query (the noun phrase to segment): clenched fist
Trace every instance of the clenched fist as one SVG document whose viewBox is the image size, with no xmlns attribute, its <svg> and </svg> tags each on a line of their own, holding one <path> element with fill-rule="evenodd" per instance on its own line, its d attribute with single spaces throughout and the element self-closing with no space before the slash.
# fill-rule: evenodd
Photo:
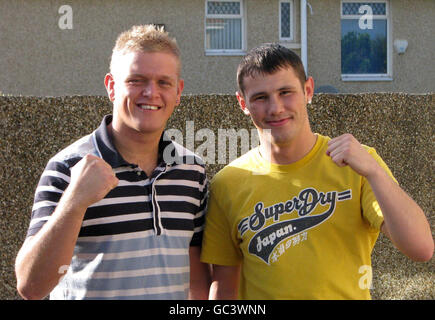
<svg viewBox="0 0 435 320">
<path fill-rule="evenodd" d="M 102 159 L 93 155 L 88 154 L 77 163 L 71 170 L 71 178 L 70 183 L 67 189 L 76 204 L 84 208 L 86 208 L 104 198 L 109 192 L 111 190 L 117 186 L 119 181 L 116 177 L 110 165 Z"/>
<path fill-rule="evenodd" d="M 357 139 L 350 134 L 344 134 L 335 138 L 331 139 L 328 143 L 327 155 L 339 166 L 342 167 L 348 165 L 355 171 L 362 176 L 366 177 L 366 178 L 377 171 L 382 170 L 380 166 L 372 156 L 368 152 L 357 140 Z"/>
</svg>

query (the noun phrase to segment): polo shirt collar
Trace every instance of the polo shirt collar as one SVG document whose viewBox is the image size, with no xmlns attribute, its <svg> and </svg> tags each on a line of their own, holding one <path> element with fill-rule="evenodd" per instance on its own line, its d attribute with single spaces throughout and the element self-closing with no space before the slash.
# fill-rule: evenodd
<svg viewBox="0 0 435 320">
<path fill-rule="evenodd" d="M 114 145 L 112 136 L 108 133 L 107 126 L 112 122 L 113 116 L 111 115 L 105 115 L 100 125 L 94 132 L 94 140 L 98 155 L 109 164 L 114 168 L 124 166 L 128 166 L 137 167 L 137 164 L 132 164 L 125 161 Z M 159 141 L 158 158 L 158 165 L 166 165 L 166 164 L 163 158 L 163 152 L 168 145 L 173 144 L 172 140 L 165 138 L 163 138 L 165 134 L 164 131 Z M 174 146 L 173 150 L 175 151 L 178 157 L 178 153 Z"/>
</svg>

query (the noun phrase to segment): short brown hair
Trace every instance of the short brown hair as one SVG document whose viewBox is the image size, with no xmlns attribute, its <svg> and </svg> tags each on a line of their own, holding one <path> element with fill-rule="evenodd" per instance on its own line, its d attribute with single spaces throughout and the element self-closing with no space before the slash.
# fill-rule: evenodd
<svg viewBox="0 0 435 320">
<path fill-rule="evenodd" d="M 149 25 L 142 25 L 134 26 L 128 30 L 120 34 L 117 39 L 114 47 L 112 53 L 110 65 L 110 70 L 112 71 L 116 54 L 117 55 L 122 55 L 133 51 L 152 52 L 163 52 L 172 54 L 179 60 L 179 65 L 178 74 L 180 74 L 181 66 L 180 51 L 176 42 L 175 38 L 170 37 L 169 34 L 160 27 L 151 24 Z"/>
<path fill-rule="evenodd" d="M 252 49 L 244 56 L 237 69 L 237 80 L 239 92 L 244 95 L 243 81 L 245 77 L 258 75 L 259 74 L 272 74 L 280 69 L 292 67 L 300 81 L 303 89 L 307 79 L 303 65 L 303 64 L 299 56 L 291 50 L 276 43 L 267 43 Z"/>
</svg>

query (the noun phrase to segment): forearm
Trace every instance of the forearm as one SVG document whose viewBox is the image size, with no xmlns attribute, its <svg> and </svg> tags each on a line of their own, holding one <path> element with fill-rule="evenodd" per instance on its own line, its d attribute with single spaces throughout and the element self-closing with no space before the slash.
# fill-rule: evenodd
<svg viewBox="0 0 435 320">
<path fill-rule="evenodd" d="M 68 266 L 71 260 L 86 208 L 77 207 L 67 193 L 63 195 L 57 207 L 50 218 L 39 232 L 34 236 L 26 240 L 17 257 L 15 267 L 17 278 L 17 289 L 22 296 L 27 299 L 43 299 L 56 286 L 60 278 L 67 271 L 61 266 Z"/>
<path fill-rule="evenodd" d="M 379 168 L 370 175 L 366 177 L 378 202 L 384 217 L 383 231 L 388 235 L 395 246 L 402 252 L 410 258 L 417 261 L 428 261 L 432 256 L 434 248 L 434 244 L 429 224 L 422 209 L 416 204 L 414 200 L 410 197 L 391 178 L 380 166 Z"/>
<path fill-rule="evenodd" d="M 209 265 L 200 261 L 200 255 L 201 247 L 197 246 L 193 246 L 189 248 L 190 268 L 190 286 L 188 300 L 208 300 L 209 291 L 211 280 L 211 271 Z"/>
<path fill-rule="evenodd" d="M 210 277 L 206 276 L 199 278 L 195 276 L 194 276 L 193 280 L 191 277 L 189 295 L 188 299 L 191 300 L 207 300 L 209 296 L 209 292 L 211 281 Z M 204 270 L 203 273 L 209 273 L 209 271 L 208 270 Z M 209 266 L 205 266 L 204 269 L 208 267 Z M 192 273 L 191 276 L 192 278 Z"/>
<path fill-rule="evenodd" d="M 227 266 L 213 265 L 212 277 L 212 281 L 210 289 L 209 300 L 233 300 L 237 299 L 238 295 L 238 290 L 240 275 L 240 266 Z"/>
<path fill-rule="evenodd" d="M 382 228 L 399 250 L 412 259 L 419 261 L 427 261 L 432 257 L 434 244 L 430 228 L 424 213 L 421 209 L 393 180 L 369 152 L 363 148 L 361 144 L 350 134 L 344 134 L 329 141 L 328 146 L 327 153 L 336 164 L 341 167 L 348 165 L 357 173 L 367 179 L 379 204 L 384 217 L 384 224 Z"/>
<path fill-rule="evenodd" d="M 229 287 L 227 287 L 221 283 L 217 281 L 213 281 L 210 288 L 209 299 L 210 300 L 236 300 L 238 296 L 238 292 L 237 288 Z"/>
</svg>

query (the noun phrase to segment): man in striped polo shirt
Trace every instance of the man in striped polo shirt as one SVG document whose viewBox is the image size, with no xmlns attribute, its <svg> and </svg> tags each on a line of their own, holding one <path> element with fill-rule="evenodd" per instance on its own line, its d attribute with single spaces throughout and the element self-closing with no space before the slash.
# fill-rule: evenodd
<svg viewBox="0 0 435 320">
<path fill-rule="evenodd" d="M 28 234 L 16 260 L 17 289 L 25 299 L 40 299 L 49 294 L 51 299 L 168 299 L 207 298 L 210 278 L 208 266 L 199 262 L 207 189 L 207 181 L 204 166 L 199 158 L 164 135 L 166 122 L 179 102 L 184 84 L 180 76 L 181 63 L 177 43 L 161 29 L 150 25 L 133 27 L 119 36 L 113 51 L 110 69 L 104 80 L 108 95 L 113 104 L 113 115 L 106 116 L 95 131 L 72 144 L 49 160 L 37 187 Z"/>
</svg>

